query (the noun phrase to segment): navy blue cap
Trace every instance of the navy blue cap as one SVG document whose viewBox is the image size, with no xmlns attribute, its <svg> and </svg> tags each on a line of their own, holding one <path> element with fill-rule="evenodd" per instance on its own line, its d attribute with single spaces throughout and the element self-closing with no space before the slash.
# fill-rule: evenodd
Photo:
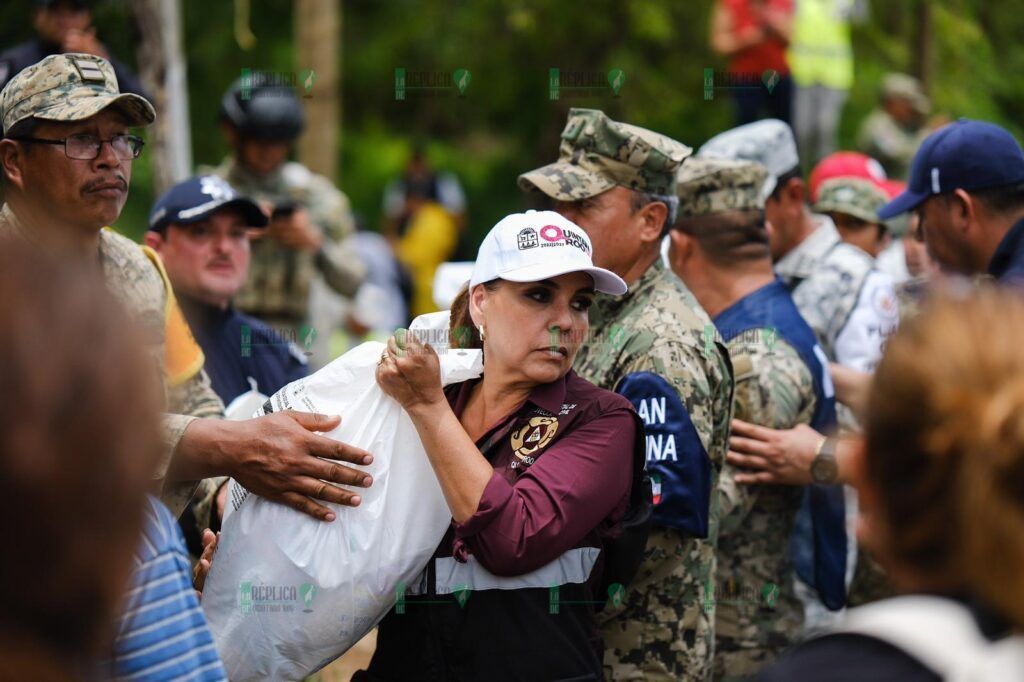
<svg viewBox="0 0 1024 682">
<path fill-rule="evenodd" d="M 158 199 L 150 215 L 148 230 L 162 232 L 171 224 L 189 224 L 203 220 L 215 212 L 224 208 L 235 208 L 243 214 L 247 227 L 265 227 L 270 221 L 257 203 L 248 197 L 240 196 L 234 188 L 222 178 L 214 175 L 192 177 L 174 186 Z"/>
<path fill-rule="evenodd" d="M 902 213 L 913 210 L 930 196 L 950 192 L 956 189 L 973 190 L 1024 183 L 1024 152 L 1014 137 L 1006 129 L 989 122 L 962 118 L 957 121 L 941 128 L 926 138 L 914 157 L 906 190 L 880 209 L 878 215 L 881 220 L 887 220 Z"/>
</svg>

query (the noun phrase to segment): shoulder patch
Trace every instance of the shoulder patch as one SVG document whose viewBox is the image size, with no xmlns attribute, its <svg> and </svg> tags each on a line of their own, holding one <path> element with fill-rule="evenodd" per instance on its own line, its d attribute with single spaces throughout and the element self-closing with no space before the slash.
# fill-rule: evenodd
<svg viewBox="0 0 1024 682">
<path fill-rule="evenodd" d="M 307 168 L 300 163 L 292 162 L 287 162 L 282 170 L 282 177 L 288 186 L 293 187 L 303 187 L 311 182 L 314 178 L 314 174 Z"/>
<path fill-rule="evenodd" d="M 654 521 L 657 525 L 679 529 L 693 537 L 707 537 L 712 483 L 712 464 L 689 415 L 676 390 L 664 377 L 651 372 L 635 372 L 623 377 L 616 390 L 630 401 L 645 424 L 646 465 L 651 477 L 655 501 Z"/>
<path fill-rule="evenodd" d="M 753 360 L 750 356 L 745 353 L 730 353 L 734 374 L 735 381 L 739 382 L 756 376 Z"/>
</svg>

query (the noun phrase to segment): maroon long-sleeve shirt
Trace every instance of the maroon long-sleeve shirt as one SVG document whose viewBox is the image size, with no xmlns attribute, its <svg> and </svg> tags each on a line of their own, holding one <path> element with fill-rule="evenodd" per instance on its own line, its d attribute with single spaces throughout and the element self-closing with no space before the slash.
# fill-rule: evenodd
<svg viewBox="0 0 1024 682">
<path fill-rule="evenodd" d="M 366 679 L 543 679 L 601 677 L 600 640 L 594 621 L 594 608 L 609 598 L 594 591 L 601 578 L 602 541 L 615 530 L 628 507 L 633 461 L 642 461 L 642 427 L 628 399 L 590 384 L 571 371 L 560 380 L 535 388 L 521 407 L 482 436 L 476 443 L 494 468 L 475 515 L 462 524 L 453 523 L 424 574 L 380 625 L 377 650 Z M 462 414 L 476 382 L 464 382 L 445 391 L 456 416 Z"/>
</svg>

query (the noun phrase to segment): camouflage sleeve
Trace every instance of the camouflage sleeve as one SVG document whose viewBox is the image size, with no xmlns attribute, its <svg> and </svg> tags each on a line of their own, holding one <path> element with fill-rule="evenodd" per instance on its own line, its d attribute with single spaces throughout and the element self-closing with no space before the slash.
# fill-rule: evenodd
<svg viewBox="0 0 1024 682">
<path fill-rule="evenodd" d="M 814 411 L 816 400 L 811 372 L 793 347 L 784 341 L 778 339 L 770 348 L 764 344 L 747 343 L 739 336 L 729 345 L 736 372 L 735 418 L 775 429 L 790 428 L 800 423 L 809 423 Z M 759 487 L 736 484 L 734 478 L 738 468 L 726 463 L 719 480 L 720 535 L 732 533 L 741 527 L 757 499 Z"/>
<path fill-rule="evenodd" d="M 166 459 L 161 464 L 157 478 L 165 479 L 171 458 L 187 427 L 197 418 L 224 418 L 224 405 L 213 390 L 205 370 L 201 370 L 190 379 L 178 386 L 169 389 L 168 404 L 171 413 L 164 416 L 164 425 L 166 444 Z M 165 481 L 161 490 L 161 499 L 177 518 L 185 508 L 200 482 L 196 481 Z"/>
<path fill-rule="evenodd" d="M 192 501 L 193 512 L 200 535 L 204 529 L 214 527 L 214 519 L 216 512 L 216 496 L 220 489 L 230 478 L 223 476 L 204 479 L 199 482 Z"/>
<path fill-rule="evenodd" d="M 347 297 L 353 297 L 366 275 L 366 269 L 349 239 L 356 229 L 348 198 L 327 179 L 317 176 L 310 187 L 308 205 L 312 220 L 323 232 L 324 242 L 317 256 L 317 264 L 327 284 L 338 293 Z"/>
<path fill-rule="evenodd" d="M 622 377 L 616 390 L 632 400 L 645 424 L 647 440 L 647 463 L 655 493 L 654 523 L 639 572 L 628 589 L 624 606 L 601 614 L 606 651 L 604 660 L 606 675 L 616 679 L 711 679 L 715 632 L 713 612 L 703 605 L 703 594 L 715 577 L 715 544 L 718 531 L 717 479 L 725 457 L 733 401 L 732 373 L 726 348 L 714 340 L 713 326 L 702 347 L 698 339 L 637 338 L 628 343 L 617 376 Z M 698 443 L 684 433 L 695 432 Z M 703 528 L 694 528 L 695 518 Z"/>
<path fill-rule="evenodd" d="M 921 141 L 917 135 L 903 131 L 890 117 L 880 112 L 876 112 L 870 116 L 862 129 L 858 139 L 859 148 L 866 153 L 881 160 L 897 160 L 901 162 L 912 159 Z"/>
</svg>

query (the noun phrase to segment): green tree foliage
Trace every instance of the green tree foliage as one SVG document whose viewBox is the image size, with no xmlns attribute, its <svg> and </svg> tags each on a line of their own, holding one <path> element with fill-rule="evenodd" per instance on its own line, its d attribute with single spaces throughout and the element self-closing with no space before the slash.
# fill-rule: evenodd
<svg viewBox="0 0 1024 682">
<path fill-rule="evenodd" d="M 732 106 L 723 92 L 706 102 L 703 96 L 703 69 L 725 67 L 707 48 L 711 1 L 643 0 L 594 0 L 583 4 L 555 0 L 478 0 L 474 2 L 346 0 L 343 4 L 342 56 L 344 125 L 340 143 L 340 183 L 369 226 L 378 225 L 383 184 L 400 172 L 412 145 L 421 140 L 435 166 L 458 173 L 468 193 L 470 247 L 501 215 L 530 205 L 514 184 L 519 173 L 553 160 L 569 107 L 602 107 L 610 116 L 663 132 L 694 147 L 732 123 Z M 878 83 L 887 70 L 917 72 L 918 19 L 922 1 L 931 4 L 929 84 L 936 111 L 950 115 L 988 118 L 1008 126 L 1020 137 L 1019 112 L 1024 110 L 1024 50 L 1016 44 L 1024 31 L 1024 16 L 1015 0 L 873 0 L 869 20 L 855 28 L 856 81 L 844 113 L 840 143 L 851 144 L 860 121 L 876 103 Z M 299 72 L 306 66 L 293 63 L 292 4 L 285 0 L 252 1 L 251 28 L 258 41 L 250 51 L 241 50 L 234 38 L 234 1 L 183 0 L 194 158 L 197 164 L 217 162 L 227 151 L 216 120 L 220 96 L 244 68 Z M 135 63 L 128 0 L 99 0 L 95 19 L 102 40 L 125 62 Z M 411 71 L 450 73 L 467 68 L 472 76 L 462 97 L 453 86 L 443 91 L 407 91 L 405 101 L 395 100 L 395 68 Z M 153 198 L 148 161 L 136 162 L 131 197 L 117 228 L 140 236 Z M 621 68 L 625 78 L 617 97 L 609 87 L 590 91 L 562 90 L 558 100 L 549 99 L 548 76 L 552 67 L 587 78 Z M 0 47 L 33 37 L 30 2 L 0 6 Z"/>
</svg>

